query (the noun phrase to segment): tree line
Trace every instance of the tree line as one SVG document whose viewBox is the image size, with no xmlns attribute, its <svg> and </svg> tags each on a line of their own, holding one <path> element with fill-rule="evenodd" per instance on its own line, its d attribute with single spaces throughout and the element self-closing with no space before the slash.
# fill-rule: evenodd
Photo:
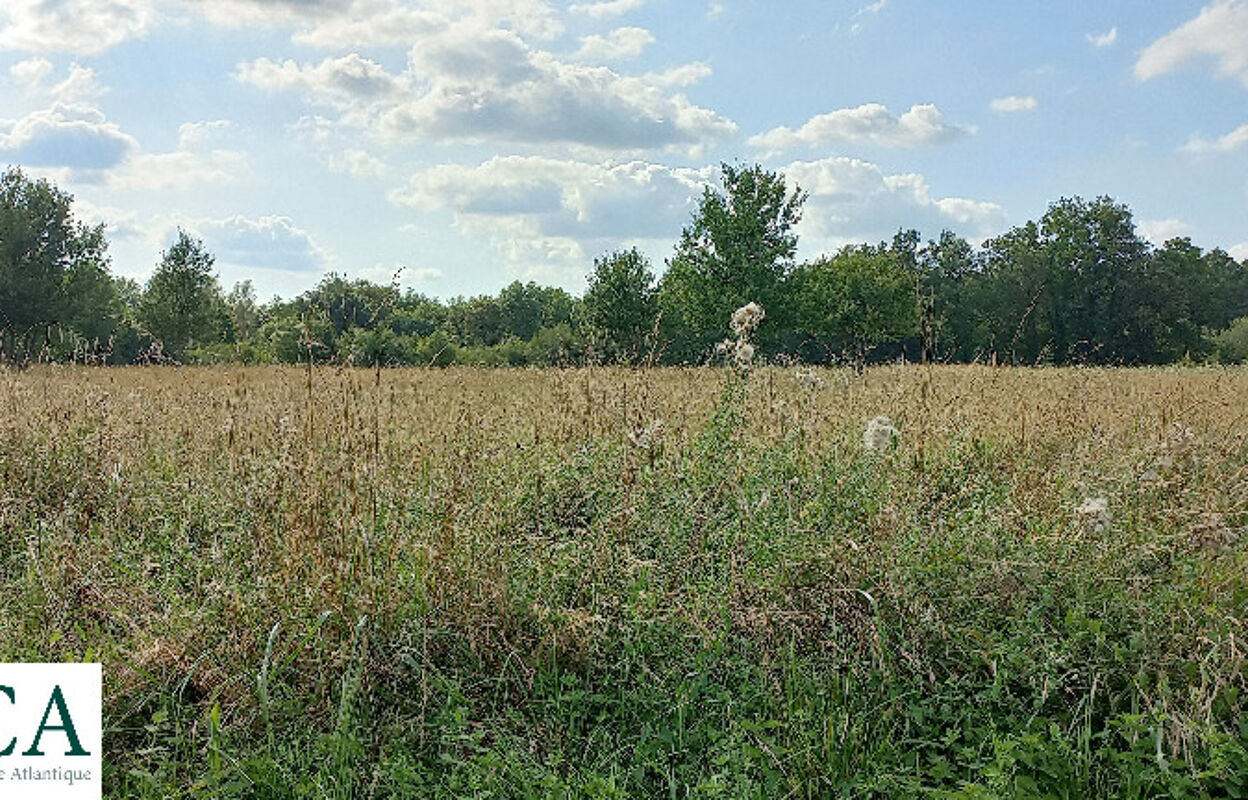
<svg viewBox="0 0 1248 800">
<path fill-rule="evenodd" d="M 199 239 L 180 229 L 145 285 L 111 274 L 105 231 L 74 219 L 71 196 L 44 180 L 32 180 L 16 167 L 0 175 L 0 361 L 15 365 L 41 360 L 95 363 L 342 363 L 358 365 L 518 365 L 704 363 L 711 360 L 733 310 L 754 301 L 766 309 L 766 320 L 755 337 L 760 354 L 772 360 L 861 364 L 894 359 L 1022 364 L 1160 364 L 1186 360 L 1234 363 L 1248 360 L 1248 262 L 1238 262 L 1222 249 L 1205 250 L 1180 237 L 1155 248 L 1137 233 L 1129 208 L 1108 197 L 1059 199 L 1043 215 L 976 247 L 948 230 L 925 242 L 915 230 L 900 230 L 889 242 L 855 245 L 799 263 L 797 231 L 807 194 L 761 166 L 723 165 L 720 186 L 706 188 L 661 277 L 638 249 L 621 250 L 595 259 L 583 294 L 516 281 L 495 294 L 439 300 L 411 290 L 333 275 L 294 298 L 260 303 L 249 280 L 223 291 L 214 272 L 215 259 Z"/>
</svg>

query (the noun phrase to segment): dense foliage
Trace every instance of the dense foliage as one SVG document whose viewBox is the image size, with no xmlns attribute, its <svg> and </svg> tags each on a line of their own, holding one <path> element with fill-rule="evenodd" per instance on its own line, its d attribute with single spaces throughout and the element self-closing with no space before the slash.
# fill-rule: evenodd
<svg viewBox="0 0 1248 800">
<path fill-rule="evenodd" d="M 327 362 L 366 365 L 547 365 L 589 363 L 706 363 L 732 310 L 753 300 L 767 309 L 767 321 L 756 337 L 763 356 L 819 363 L 867 363 L 895 359 L 1028 364 L 1155 364 L 1189 360 L 1243 361 L 1248 313 L 1248 267 L 1219 248 L 1207 251 L 1180 237 L 1155 248 L 1138 234 L 1129 208 L 1109 198 L 1062 198 L 1042 216 L 975 247 L 947 230 L 925 244 L 917 230 L 900 230 L 891 242 L 850 246 L 799 264 L 796 231 L 806 194 L 775 172 L 724 164 L 721 188 L 707 187 L 659 280 L 644 255 L 634 249 L 596 258 L 583 297 L 517 280 L 493 296 L 438 298 L 332 274 L 294 299 L 259 304 L 248 281 L 223 292 L 212 271 L 213 258 L 199 241 L 181 231 L 144 288 L 109 275 L 104 231 L 73 220 L 70 196 L 13 168 L 0 177 L 0 360 L 67 360 L 111 364 L 153 361 L 270 363 Z"/>
</svg>

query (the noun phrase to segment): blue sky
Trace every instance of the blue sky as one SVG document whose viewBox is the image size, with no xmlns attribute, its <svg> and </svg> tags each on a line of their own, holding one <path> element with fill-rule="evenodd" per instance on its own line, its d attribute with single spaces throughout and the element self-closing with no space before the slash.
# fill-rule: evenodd
<svg viewBox="0 0 1248 800">
<path fill-rule="evenodd" d="M 721 161 L 764 164 L 811 193 L 799 231 L 803 258 L 914 227 L 930 239 L 947 227 L 976 242 L 1040 215 L 1058 197 L 1109 195 L 1131 207 L 1141 233 L 1158 244 L 1176 234 L 1248 259 L 1248 1 L 932 2 L 925 0 L 466 0 L 6 0 L 0 10 L 0 164 L 16 164 L 73 192 L 79 217 L 108 225 L 114 273 L 145 279 L 179 226 L 200 237 L 215 255 L 223 287 L 251 278 L 261 297 L 296 295 L 331 271 L 388 283 L 398 270 L 401 284 L 439 297 L 492 292 L 518 278 L 580 291 L 595 257 L 619 248 L 640 246 L 659 271 Z"/>
</svg>

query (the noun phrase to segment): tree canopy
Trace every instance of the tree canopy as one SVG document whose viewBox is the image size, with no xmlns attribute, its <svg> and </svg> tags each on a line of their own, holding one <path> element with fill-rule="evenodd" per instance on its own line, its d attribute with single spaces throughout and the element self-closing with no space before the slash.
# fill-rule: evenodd
<svg viewBox="0 0 1248 800">
<path fill-rule="evenodd" d="M 104 229 L 75 220 L 70 196 L 13 168 L 0 176 L 0 360 L 13 364 L 39 358 L 118 363 L 158 359 L 186 363 L 318 361 L 360 365 L 551 365 L 589 363 L 707 363 L 734 310 L 753 302 L 766 311 L 753 341 L 762 357 L 856 364 L 896 358 L 1029 364 L 1149 364 L 1213 358 L 1224 363 L 1248 359 L 1248 266 L 1220 249 L 1205 250 L 1182 237 L 1154 247 L 1138 233 L 1129 207 L 1109 197 L 1058 199 L 1041 215 L 976 246 L 948 230 L 925 242 L 918 231 L 901 229 L 889 242 L 857 244 L 799 262 L 797 230 L 807 195 L 777 171 L 723 163 L 719 185 L 706 187 L 658 280 L 647 257 L 635 247 L 595 257 L 582 296 L 532 282 L 512 281 L 497 293 L 441 300 L 417 292 L 332 274 L 296 297 L 259 303 L 248 280 L 223 293 L 215 272 L 215 258 L 202 241 L 180 229 L 145 285 L 111 275 Z"/>
</svg>

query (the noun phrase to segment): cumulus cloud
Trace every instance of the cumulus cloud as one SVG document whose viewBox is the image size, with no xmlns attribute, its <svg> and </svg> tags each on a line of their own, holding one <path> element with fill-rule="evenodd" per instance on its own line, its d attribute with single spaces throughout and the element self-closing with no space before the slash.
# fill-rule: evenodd
<svg viewBox="0 0 1248 800">
<path fill-rule="evenodd" d="M 1201 56 L 1210 57 L 1216 60 L 1219 74 L 1237 80 L 1248 88 L 1248 4 L 1242 0 L 1219 0 L 1204 7 L 1198 16 L 1150 44 L 1140 55 L 1135 64 L 1134 73 L 1139 80 L 1146 80 L 1169 72 L 1191 59 Z"/>
<path fill-rule="evenodd" d="M 1228 253 L 1235 259 L 1248 264 L 1248 241 L 1229 247 Z"/>
<path fill-rule="evenodd" d="M 314 103 L 345 108 L 373 101 L 397 90 L 401 83 L 376 62 L 354 53 L 340 58 L 327 58 L 316 66 L 301 65 L 289 59 L 279 63 L 263 58 L 239 65 L 235 73 L 236 80 L 268 90 L 277 91 L 300 90 Z"/>
<path fill-rule="evenodd" d="M 13 64 L 9 71 L 14 83 L 26 93 L 32 95 L 42 95 L 64 104 L 84 104 L 97 99 L 109 91 L 100 83 L 97 73 L 91 68 L 73 62 L 65 79 L 50 87 L 45 83 L 53 71 L 53 65 L 49 60 L 42 58 L 31 58 Z"/>
<path fill-rule="evenodd" d="M 81 66 L 75 63 L 71 66 L 69 74 L 66 79 L 50 89 L 53 97 L 58 101 L 67 104 L 87 102 L 95 100 L 107 93 L 107 89 L 101 84 L 95 71 L 91 68 Z"/>
<path fill-rule="evenodd" d="M 798 185 L 810 194 L 799 231 L 814 240 L 816 248 L 828 249 L 848 243 L 888 239 L 900 228 L 913 228 L 932 233 L 949 227 L 972 239 L 990 236 L 1003 230 L 1006 222 L 1004 210 L 995 203 L 959 197 L 934 198 L 923 176 L 916 174 L 886 174 L 875 164 L 857 159 L 838 157 L 790 164 L 781 170 L 789 181 Z"/>
<path fill-rule="evenodd" d="M 989 106 L 994 112 L 1006 114 L 1033 110 L 1037 108 L 1038 104 L 1036 98 L 1029 96 L 1006 96 L 1008 97 L 995 98 L 990 102 Z"/>
<path fill-rule="evenodd" d="M 52 3 L 45 0 L 7 0 L 0 8 L 0 48 L 39 52 L 64 52 L 88 55 L 102 52 L 128 39 L 143 35 L 154 25 L 155 15 L 152 0 L 58 0 Z"/>
<path fill-rule="evenodd" d="M 603 2 L 575 3 L 569 6 L 569 10 L 575 13 L 583 13 L 594 18 L 613 17 L 620 16 L 640 8 L 645 4 L 645 0 L 607 0 Z"/>
<path fill-rule="evenodd" d="M 693 105 L 683 94 L 672 92 L 673 84 L 707 75 L 705 65 L 654 75 L 627 76 L 605 67 L 565 62 L 549 52 L 535 49 L 514 31 L 457 24 L 423 40 L 410 54 L 407 70 L 395 75 L 357 53 L 309 65 L 263 59 L 240 65 L 234 74 L 241 81 L 269 90 L 300 91 L 310 102 L 341 109 L 339 124 L 364 129 L 383 139 L 458 142 L 498 141 L 528 144 L 556 143 L 622 150 L 680 147 L 692 150 L 736 131 L 735 123 L 710 110 Z"/>
<path fill-rule="evenodd" d="M 639 56 L 646 47 L 654 42 L 655 38 L 648 30 L 638 27 L 622 27 L 614 30 L 605 36 L 595 34 L 582 38 L 580 47 L 573 58 L 582 61 L 615 61 L 631 59 Z"/>
<path fill-rule="evenodd" d="M 254 219 L 241 216 L 233 216 L 221 219 L 203 219 L 190 222 L 185 226 L 202 239 L 219 263 L 242 268 L 255 268 L 297 272 L 320 272 L 328 261 L 328 255 L 316 242 L 309 232 L 297 226 L 288 216 L 272 215 Z"/>
<path fill-rule="evenodd" d="M 470 234 L 484 234 L 514 266 L 538 270 L 528 274 L 581 275 L 589 256 L 638 241 L 674 239 L 696 206 L 697 197 L 710 178 L 708 171 L 674 168 L 644 161 L 613 164 L 529 156 L 496 157 L 478 165 L 444 164 L 415 174 L 406 186 L 391 194 L 393 203 L 422 210 L 451 210 L 457 227 Z"/>
<path fill-rule="evenodd" d="M 782 126 L 752 137 L 748 142 L 752 146 L 774 152 L 801 147 L 815 147 L 842 142 L 890 147 L 912 147 L 924 144 L 947 141 L 967 133 L 968 129 L 945 122 L 938 108 L 933 105 L 915 105 L 899 116 L 892 115 L 884 105 L 871 103 L 852 108 L 841 109 L 816 116 L 796 130 Z"/>
<path fill-rule="evenodd" d="M 30 167 L 63 167 L 78 170 L 107 170 L 118 165 L 137 149 L 138 145 L 135 139 L 122 131 L 118 125 L 107 120 L 102 111 L 86 105 L 55 103 L 51 108 L 34 112 L 18 120 L 0 122 L 0 158 Z"/>
<path fill-rule="evenodd" d="M 1197 134 L 1193 134 L 1187 143 L 1179 149 L 1185 152 L 1197 155 L 1225 153 L 1232 152 L 1248 144 L 1248 124 L 1245 124 L 1226 134 L 1215 139 L 1207 139 Z"/>
<path fill-rule="evenodd" d="M 1118 30 L 1116 26 L 1108 31 L 1100 34 L 1087 34 L 1086 39 L 1091 45 L 1097 48 L 1106 48 L 1111 47 L 1117 42 Z"/>
<path fill-rule="evenodd" d="M 1136 224 L 1137 229 L 1144 238 L 1153 244 L 1159 246 L 1171 239 L 1190 235 L 1193 226 L 1176 218 L 1167 218 L 1159 220 L 1139 220 Z"/>
</svg>

